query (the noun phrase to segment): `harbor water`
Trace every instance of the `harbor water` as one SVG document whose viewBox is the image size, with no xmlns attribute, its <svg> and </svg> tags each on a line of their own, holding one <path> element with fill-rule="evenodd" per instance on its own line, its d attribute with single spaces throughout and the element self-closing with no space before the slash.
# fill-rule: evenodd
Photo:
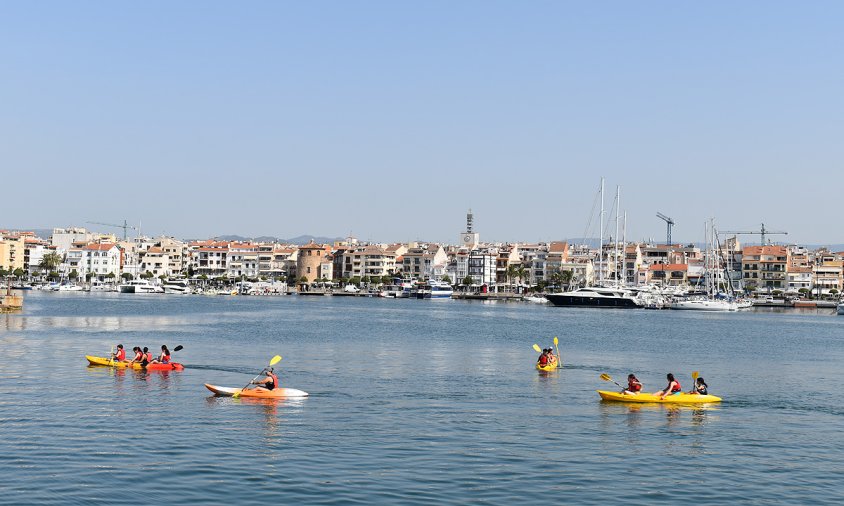
<svg viewBox="0 0 844 506">
<path fill-rule="evenodd" d="M 541 502 L 587 504 L 727 504 L 841 504 L 844 500 L 844 367 L 844 319 L 832 311 L 711 313 L 671 311 L 568 309 L 520 303 L 485 303 L 477 301 L 376 299 L 351 297 L 248 297 L 27 292 L 22 313 L 0 315 L 0 504 L 111 504 L 121 501 L 175 504 L 537 504 Z M 600 402 L 596 389 L 618 389 L 598 377 L 605 372 L 621 383 L 633 371 L 651 392 L 665 387 L 665 374 L 672 371 L 687 390 L 697 370 L 723 404 L 696 408 Z M 106 355 L 116 343 L 132 346 L 184 345 L 173 357 L 187 366 L 182 372 L 139 372 L 87 366 L 84 354 Z M 305 390 L 311 397 L 293 401 L 271 401 L 214 397 L 202 384 L 242 387 L 277 353 L 282 385 Z M 548 347 L 558 335 L 564 369 L 548 374 L 538 374 L 532 344 Z"/>
</svg>

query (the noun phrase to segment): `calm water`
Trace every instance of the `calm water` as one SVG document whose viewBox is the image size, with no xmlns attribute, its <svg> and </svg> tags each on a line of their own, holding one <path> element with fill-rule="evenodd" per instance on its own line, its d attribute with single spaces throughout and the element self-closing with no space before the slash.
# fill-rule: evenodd
<svg viewBox="0 0 844 506">
<path fill-rule="evenodd" d="M 704 314 L 692 312 L 567 309 L 518 304 L 291 296 L 266 298 L 56 293 L 30 292 L 21 315 L 0 315 L 0 503 L 113 504 L 121 493 L 127 500 L 176 504 L 524 503 L 651 504 L 655 502 L 839 504 L 844 500 L 844 374 L 844 318 L 823 314 Z M 688 389 L 692 370 L 701 371 L 713 392 L 727 400 L 718 408 L 698 409 L 601 403 L 594 390 L 613 386 L 598 379 L 603 371 L 620 381 L 632 370 L 651 392 L 663 387 L 665 372 L 674 372 Z M 147 373 L 87 367 L 84 354 L 107 354 L 116 341 L 131 346 L 184 345 L 175 356 L 189 368 L 180 373 Z M 202 383 L 242 387 L 276 354 L 282 354 L 282 384 L 312 393 L 307 400 L 286 403 L 212 397 Z M 558 335 L 565 369 L 546 376 L 536 374 L 532 344 L 548 345 Z"/>
</svg>

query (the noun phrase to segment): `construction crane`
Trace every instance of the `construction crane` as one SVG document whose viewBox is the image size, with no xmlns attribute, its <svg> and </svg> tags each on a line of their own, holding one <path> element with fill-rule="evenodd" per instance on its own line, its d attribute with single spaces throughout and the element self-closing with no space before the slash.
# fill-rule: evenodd
<svg viewBox="0 0 844 506">
<path fill-rule="evenodd" d="M 761 224 L 761 229 L 757 231 L 719 231 L 718 234 L 727 235 L 761 235 L 761 245 L 765 246 L 766 242 L 766 235 L 770 235 L 774 234 L 781 235 L 787 235 L 789 232 L 781 231 L 771 231 L 766 228 L 764 223 Z"/>
<path fill-rule="evenodd" d="M 672 241 L 671 236 L 672 228 L 675 223 L 673 219 L 667 216 L 660 212 L 657 212 L 656 216 L 661 219 L 665 221 L 667 225 L 667 238 L 666 245 L 671 245 Z"/>
<path fill-rule="evenodd" d="M 127 229 L 132 229 L 137 231 L 137 228 L 128 224 L 128 223 L 124 218 L 124 222 L 122 225 L 99 222 L 88 221 L 87 223 L 114 227 L 123 229 L 123 240 L 126 241 L 127 239 Z"/>
</svg>

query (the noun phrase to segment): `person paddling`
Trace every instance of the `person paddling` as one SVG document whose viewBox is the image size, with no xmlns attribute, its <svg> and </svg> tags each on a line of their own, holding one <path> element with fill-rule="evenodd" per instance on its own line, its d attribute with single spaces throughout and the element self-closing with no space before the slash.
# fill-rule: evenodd
<svg viewBox="0 0 844 506">
<path fill-rule="evenodd" d="M 135 354 L 133 358 L 129 363 L 131 364 L 138 363 L 142 363 L 144 359 L 144 355 L 140 347 L 136 346 L 137 347 L 133 347 L 133 351 Z"/>
<path fill-rule="evenodd" d="M 548 349 L 543 349 L 542 352 L 537 361 L 537 364 L 541 367 L 545 367 L 548 365 L 549 361 L 548 353 Z"/>
<path fill-rule="evenodd" d="M 703 378 L 704 377 L 698 377 L 694 386 L 693 390 L 689 392 L 691 394 L 708 395 L 708 386 Z"/>
<path fill-rule="evenodd" d="M 557 357 L 555 356 L 552 348 L 548 348 L 547 350 L 548 356 L 548 361 L 549 365 L 556 365 L 557 361 Z"/>
<path fill-rule="evenodd" d="M 143 350 L 143 355 L 142 365 L 145 366 L 150 363 L 152 362 L 153 358 L 151 352 L 150 352 L 148 347 L 144 347 Z"/>
<path fill-rule="evenodd" d="M 263 389 L 271 391 L 276 388 L 279 384 L 279 380 L 272 367 L 270 367 L 261 372 L 266 376 L 262 379 L 258 380 L 254 380 L 249 383 L 256 385 L 256 389 Z"/>
<path fill-rule="evenodd" d="M 124 362 L 125 360 L 125 352 L 124 348 L 122 344 L 118 344 L 117 347 L 117 351 L 111 354 L 112 359 L 119 362 Z"/>
<path fill-rule="evenodd" d="M 622 390 L 623 394 L 637 395 L 641 391 L 643 387 L 642 383 L 637 379 L 635 375 L 631 373 L 628 376 L 628 384 L 627 388 Z"/>
<path fill-rule="evenodd" d="M 170 352 L 166 345 L 161 345 L 161 353 L 158 358 L 154 359 L 150 363 L 170 364 Z"/>
<path fill-rule="evenodd" d="M 667 376 L 668 384 L 666 388 L 653 394 L 659 398 L 663 398 L 667 395 L 672 395 L 677 394 L 682 392 L 681 384 L 677 381 L 672 373 L 668 373 Z"/>
</svg>

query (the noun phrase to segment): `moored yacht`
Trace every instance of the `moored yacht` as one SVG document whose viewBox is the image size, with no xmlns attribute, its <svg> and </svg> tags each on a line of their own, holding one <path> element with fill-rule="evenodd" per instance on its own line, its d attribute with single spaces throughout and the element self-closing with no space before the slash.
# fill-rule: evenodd
<svg viewBox="0 0 844 506">
<path fill-rule="evenodd" d="M 620 308 L 637 308 L 642 307 L 642 303 L 635 293 L 629 290 L 622 288 L 594 287 L 585 287 L 572 291 L 553 294 L 545 294 L 548 301 L 555 306 L 605 307 Z"/>
<path fill-rule="evenodd" d="M 168 280 L 163 286 L 164 293 L 171 294 L 189 294 L 192 292 L 188 281 L 184 280 Z"/>
<path fill-rule="evenodd" d="M 699 298 L 690 298 L 674 300 L 670 305 L 671 309 L 680 310 L 722 311 L 737 311 L 738 305 L 735 301 L 724 299 L 714 299 L 701 297 Z"/>
<path fill-rule="evenodd" d="M 131 280 L 119 286 L 120 293 L 154 293 L 162 291 L 161 288 L 154 285 L 147 280 L 141 279 L 134 279 L 136 280 Z"/>
<path fill-rule="evenodd" d="M 837 305 L 837 314 L 840 315 L 844 315 L 844 300 Z"/>
<path fill-rule="evenodd" d="M 423 285 L 417 285 L 415 292 L 411 290 L 411 297 L 414 296 L 419 299 L 432 299 L 451 298 L 453 294 L 453 289 L 451 285 L 443 281 L 430 280 Z"/>
</svg>

